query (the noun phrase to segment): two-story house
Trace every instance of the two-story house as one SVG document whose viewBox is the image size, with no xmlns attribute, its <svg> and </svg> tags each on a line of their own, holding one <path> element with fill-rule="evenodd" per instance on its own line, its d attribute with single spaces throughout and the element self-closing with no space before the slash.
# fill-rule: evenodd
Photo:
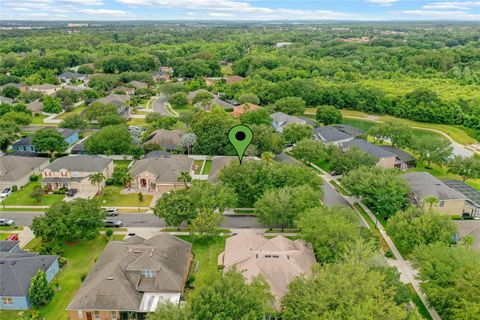
<svg viewBox="0 0 480 320">
<path fill-rule="evenodd" d="M 80 192 L 96 192 L 105 186 L 105 180 L 111 178 L 114 168 L 114 164 L 112 159 L 94 156 L 80 155 L 76 156 L 68 156 L 57 159 L 42 171 L 42 185 L 47 187 L 50 190 L 55 190 L 63 188 L 70 189 L 76 189 Z M 105 179 L 95 186 L 90 180 L 90 176 L 97 173 L 101 173 Z"/>
<path fill-rule="evenodd" d="M 13 151 L 28 152 L 30 152 L 35 153 L 36 151 L 34 146 L 32 142 L 32 136 L 28 136 L 14 143 L 12 146 Z M 70 129 L 60 129 L 60 128 L 56 130 L 63 135 L 65 139 L 69 146 L 72 145 L 79 140 L 79 131 Z"/>
</svg>

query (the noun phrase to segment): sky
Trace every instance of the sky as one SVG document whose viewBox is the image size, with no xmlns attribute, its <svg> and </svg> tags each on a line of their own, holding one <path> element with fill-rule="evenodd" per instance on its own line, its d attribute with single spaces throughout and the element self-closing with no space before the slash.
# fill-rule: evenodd
<svg viewBox="0 0 480 320">
<path fill-rule="evenodd" d="M 334 1 L 312 0 L 163 0 L 0 0 L 0 20 L 64 20 L 69 21 L 82 20 L 238 20 L 357 20 L 361 21 L 370 20 L 457 20 L 480 21 L 480 1 L 435 1 L 413 0 L 340 0 Z"/>
</svg>

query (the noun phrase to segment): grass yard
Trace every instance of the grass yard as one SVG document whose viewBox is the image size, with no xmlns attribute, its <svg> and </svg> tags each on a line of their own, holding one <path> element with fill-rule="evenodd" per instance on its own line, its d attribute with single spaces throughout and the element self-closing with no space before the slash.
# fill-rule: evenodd
<svg viewBox="0 0 480 320">
<path fill-rule="evenodd" d="M 143 201 L 139 201 L 137 193 L 125 194 L 119 194 L 123 187 L 110 186 L 106 188 L 110 188 L 114 190 L 113 194 L 108 198 L 103 194 L 98 197 L 101 201 L 101 206 L 124 207 L 148 207 L 152 201 L 153 195 L 143 194 Z"/>
<path fill-rule="evenodd" d="M 51 195 L 45 194 L 42 197 L 42 201 L 39 203 L 33 198 L 30 196 L 36 186 L 41 186 L 40 182 L 30 182 L 22 188 L 15 192 L 14 192 L 4 200 L 4 204 L 10 206 L 49 206 L 57 202 L 62 200 L 65 196 L 64 195 L 50 194 Z"/>
<path fill-rule="evenodd" d="M 204 170 L 203 168 L 202 175 L 208 175 L 210 173 L 212 164 L 212 160 L 206 160 L 205 163 Z"/>
<path fill-rule="evenodd" d="M 367 213 L 360 205 L 356 204 L 355 203 L 354 208 L 365 220 L 368 224 L 374 236 L 379 240 L 381 248 L 382 248 L 383 252 L 391 251 L 390 250 L 390 248 L 373 221 L 372 221 Z M 391 259 L 395 259 L 394 255 Z"/>
<path fill-rule="evenodd" d="M 145 118 L 132 118 L 126 123 L 130 126 L 146 126 L 147 124 L 145 120 Z"/>
<path fill-rule="evenodd" d="M 86 109 L 86 105 L 83 104 L 76 108 L 71 111 L 67 112 L 65 112 L 61 114 L 54 118 L 57 120 L 62 120 L 71 115 L 75 114 L 79 114 L 85 110 Z"/>
<path fill-rule="evenodd" d="M 199 175 L 203 165 L 203 162 L 205 161 L 201 160 L 194 160 L 193 166 L 194 168 L 194 173 L 197 175 Z"/>
<path fill-rule="evenodd" d="M 411 283 L 407 284 L 407 286 L 409 291 L 412 302 L 415 303 L 416 306 L 421 316 L 425 319 L 432 320 L 432 318 L 428 310 L 416 292 Z"/>
<path fill-rule="evenodd" d="M 225 237 L 215 237 L 209 240 L 203 241 L 199 241 L 191 236 L 178 236 L 178 237 L 193 244 L 192 249 L 194 257 L 190 272 L 190 276 L 194 276 L 193 288 L 186 291 L 187 298 L 188 300 L 188 296 L 198 294 L 198 293 L 202 287 L 210 285 L 215 279 L 219 278 L 223 274 L 218 270 L 217 263 L 217 259 L 220 253 L 223 252 L 225 245 Z"/>
<path fill-rule="evenodd" d="M 332 169 L 330 162 L 328 160 L 324 160 L 322 161 L 318 161 L 314 163 L 314 164 L 322 169 L 328 173 L 329 173 L 333 170 Z"/>
<path fill-rule="evenodd" d="M 44 124 L 43 120 L 49 116 L 43 115 L 37 115 L 32 118 L 32 124 L 40 125 Z"/>
<path fill-rule="evenodd" d="M 107 244 L 107 242 L 104 236 L 99 236 L 96 240 L 84 241 L 79 244 L 71 246 L 65 245 L 62 247 L 63 253 L 60 255 L 68 260 L 68 264 L 56 276 L 51 283 L 58 283 L 61 287 L 60 291 L 55 293 L 53 300 L 47 305 L 43 307 L 39 310 L 40 314 L 47 320 L 65 320 L 69 319 L 68 314 L 65 310 L 82 283 L 80 278 L 82 274 L 87 274 L 90 272 L 98 258 Z M 40 239 L 36 238 L 27 245 L 27 249 L 34 249 L 41 244 Z M 122 240 L 125 235 L 113 235 L 111 240 Z"/>
<path fill-rule="evenodd" d="M 22 226 L 1 226 L 0 229 L 2 231 L 21 231 L 25 228 Z"/>
<path fill-rule="evenodd" d="M 113 160 L 114 164 L 117 166 L 127 166 L 133 161 L 131 160 Z"/>
</svg>

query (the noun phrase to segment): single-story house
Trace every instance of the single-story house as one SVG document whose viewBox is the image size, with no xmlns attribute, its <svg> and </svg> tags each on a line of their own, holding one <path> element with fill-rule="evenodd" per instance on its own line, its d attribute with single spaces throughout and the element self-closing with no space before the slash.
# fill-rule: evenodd
<svg viewBox="0 0 480 320">
<path fill-rule="evenodd" d="M 240 116 L 247 112 L 258 110 L 262 107 L 252 103 L 246 103 L 238 106 L 235 106 L 232 113 L 231 113 L 233 117 L 238 118 L 240 118 Z"/>
<path fill-rule="evenodd" d="M 76 189 L 80 192 L 95 192 L 105 186 L 105 180 L 111 178 L 114 168 L 114 164 L 112 159 L 95 156 L 90 156 L 84 155 L 74 156 L 70 156 L 62 157 L 57 159 L 43 170 L 42 175 L 42 185 L 47 187 L 50 190 L 55 190 L 63 188 L 70 189 Z M 99 185 L 93 185 L 89 179 L 90 176 L 97 173 L 102 173 L 105 178 Z"/>
<path fill-rule="evenodd" d="M 211 86 L 215 85 L 215 83 L 221 80 L 223 80 L 223 78 L 221 77 L 205 77 L 205 82 L 207 86 Z"/>
<path fill-rule="evenodd" d="M 387 151 L 392 153 L 396 155 L 395 167 L 400 169 L 401 170 L 406 170 L 409 168 L 416 167 L 416 158 L 414 157 L 410 154 L 398 148 L 392 146 L 382 145 L 381 148 Z"/>
<path fill-rule="evenodd" d="M 86 75 L 80 73 L 67 71 L 57 76 L 58 79 L 63 82 L 68 84 L 76 80 L 84 81 L 86 79 Z"/>
<path fill-rule="evenodd" d="M 16 151 L 23 151 L 36 152 L 35 148 L 32 142 L 32 136 L 28 136 L 16 142 L 12 145 L 13 150 Z M 60 129 L 60 128 L 56 130 L 58 131 L 64 136 L 65 140 L 68 144 L 68 145 L 72 145 L 73 144 L 79 140 L 79 131 L 70 129 L 64 129 L 66 128 Z"/>
<path fill-rule="evenodd" d="M 240 233 L 226 240 L 225 249 L 218 257 L 218 264 L 225 272 L 234 269 L 242 273 L 247 281 L 251 281 L 256 277 L 262 275 L 269 285 L 275 300 L 274 306 L 278 309 L 280 308 L 280 301 L 287 291 L 289 283 L 297 277 L 302 275 L 309 276 L 312 272 L 312 268 L 316 263 L 314 252 L 310 245 L 301 239 L 291 240 L 283 236 L 279 236 L 269 239 L 261 235 L 251 232 L 244 233 Z"/>
<path fill-rule="evenodd" d="M 33 115 L 38 115 L 42 114 L 43 108 L 43 102 L 40 101 L 40 100 L 36 100 L 27 104 L 27 109 L 31 111 Z"/>
<path fill-rule="evenodd" d="M 438 203 L 431 208 L 433 208 L 440 213 L 448 215 L 457 215 L 462 216 L 464 212 L 467 198 L 459 192 L 451 188 L 441 181 L 429 173 L 425 172 L 412 172 L 402 175 L 410 188 L 410 198 L 411 202 L 421 207 L 427 207 L 430 205 L 424 202 L 425 197 L 433 196 L 438 199 Z"/>
<path fill-rule="evenodd" d="M 115 88 L 111 91 L 112 95 L 113 93 L 122 92 L 127 95 L 133 95 L 135 91 L 135 89 L 130 87 L 123 86 L 119 86 Z"/>
<path fill-rule="evenodd" d="M 130 107 L 128 106 L 128 102 L 131 98 L 127 95 L 115 94 L 111 94 L 107 96 L 96 100 L 92 103 L 98 103 L 106 105 L 108 104 L 112 104 L 116 106 L 117 106 L 119 115 L 127 119 L 131 118 L 130 117 Z"/>
<path fill-rule="evenodd" d="M 229 76 L 225 78 L 226 83 L 229 84 L 237 83 L 242 81 L 246 78 L 236 75 L 231 75 L 233 76 Z"/>
<path fill-rule="evenodd" d="M 47 95 L 52 95 L 62 87 L 56 85 L 50 84 L 41 84 L 39 85 L 33 85 L 28 88 L 29 92 L 30 91 L 40 92 Z"/>
<path fill-rule="evenodd" d="M 0 90 L 3 90 L 4 88 L 12 86 L 13 87 L 17 88 L 22 92 L 24 92 L 28 90 L 28 85 L 23 83 L 15 83 L 11 82 L 4 85 L 0 86 Z"/>
<path fill-rule="evenodd" d="M 170 152 L 162 150 L 153 150 L 155 151 L 151 151 L 143 155 L 142 159 L 145 159 L 159 157 L 168 157 L 172 155 Z"/>
<path fill-rule="evenodd" d="M 19 249 L 18 245 L 18 241 L 10 241 L 0 241 L 0 310 L 26 310 L 30 309 L 30 302 L 28 296 L 32 278 L 36 275 L 38 271 L 45 271 L 48 283 L 52 280 L 59 271 L 59 256 L 49 255 L 40 255 L 35 252 L 29 252 Z"/>
<path fill-rule="evenodd" d="M 280 112 L 277 112 L 270 115 L 272 119 L 272 124 L 276 132 L 280 133 L 283 132 L 283 128 L 288 125 L 294 123 L 299 124 L 303 124 L 303 125 L 307 124 L 306 120 Z"/>
<path fill-rule="evenodd" d="M 480 217 L 480 191 L 474 188 L 462 181 L 456 180 L 444 180 L 443 182 L 449 187 L 461 193 L 466 198 L 466 202 L 464 210 L 464 214 L 468 214 L 471 217 Z"/>
<path fill-rule="evenodd" d="M 145 319 L 146 314 L 155 311 L 160 304 L 168 302 L 178 305 L 187 280 L 192 259 L 191 244 L 166 232 L 147 239 L 137 236 L 133 236 L 122 241 L 110 241 L 100 257 L 67 308 L 71 320 L 90 320 L 97 319 L 108 320 L 131 319 Z"/>
<path fill-rule="evenodd" d="M 351 136 L 355 137 L 359 137 L 364 135 L 365 133 L 366 132 L 362 130 L 349 125 L 341 124 L 330 125 L 333 127 Z"/>
<path fill-rule="evenodd" d="M 11 104 L 9 105 L 13 104 L 13 101 L 15 101 L 11 98 L 6 97 L 2 96 L 0 96 L 0 103 Z"/>
<path fill-rule="evenodd" d="M 166 81 L 170 80 L 171 77 L 170 72 L 164 71 L 158 71 L 152 75 L 152 79 L 156 82 Z"/>
<path fill-rule="evenodd" d="M 377 166 L 385 168 L 394 168 L 396 161 L 396 154 L 386 150 L 365 140 L 361 139 L 353 139 L 348 141 L 347 141 L 340 144 L 341 149 L 345 150 L 353 146 L 357 147 L 364 152 L 369 154 L 373 156 L 378 159 Z"/>
<path fill-rule="evenodd" d="M 137 89 L 146 88 L 147 88 L 150 86 L 146 83 L 135 80 L 132 81 L 127 84 L 131 86 L 132 86 Z"/>
<path fill-rule="evenodd" d="M 176 151 L 181 149 L 182 147 L 180 143 L 183 136 L 184 136 L 185 132 L 177 129 L 173 130 L 159 129 L 153 132 L 147 139 L 144 144 L 145 145 L 152 144 L 156 144 L 160 145 L 164 149 L 170 151 Z"/>
<path fill-rule="evenodd" d="M 313 139 L 320 141 L 325 144 L 331 144 L 338 145 L 345 142 L 350 141 L 354 139 L 354 137 L 339 130 L 333 127 L 329 126 L 324 126 L 320 127 L 314 128 Z"/>
<path fill-rule="evenodd" d="M 31 175 L 36 174 L 40 174 L 44 168 L 48 166 L 49 162 L 49 158 L 33 157 L 28 157 L 10 155 L 6 156 L 0 156 L 0 190 L 16 185 L 19 189 L 20 188 L 27 184 Z"/>
</svg>

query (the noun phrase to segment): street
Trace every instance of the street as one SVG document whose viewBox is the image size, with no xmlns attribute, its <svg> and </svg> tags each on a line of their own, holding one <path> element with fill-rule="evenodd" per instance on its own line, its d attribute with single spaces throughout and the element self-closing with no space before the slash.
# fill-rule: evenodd
<svg viewBox="0 0 480 320">
<path fill-rule="evenodd" d="M 167 97 L 162 93 L 153 101 L 152 106 L 154 112 L 159 113 L 162 115 L 167 116 L 176 116 L 170 112 L 166 107 L 165 105 L 167 101 Z"/>
</svg>

